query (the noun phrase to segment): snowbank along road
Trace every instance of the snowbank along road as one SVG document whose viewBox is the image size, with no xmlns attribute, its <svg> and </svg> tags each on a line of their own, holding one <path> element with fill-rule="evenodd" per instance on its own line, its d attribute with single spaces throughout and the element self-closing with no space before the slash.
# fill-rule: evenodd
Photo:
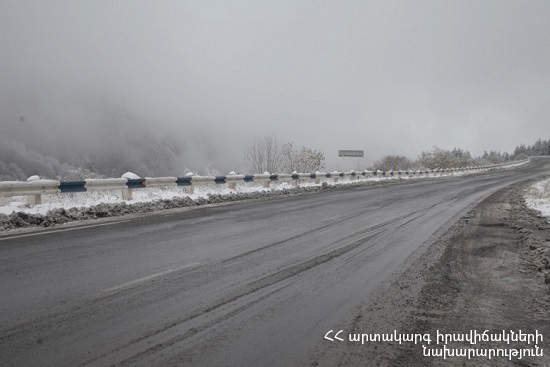
<svg viewBox="0 0 550 367">
<path fill-rule="evenodd" d="M 168 366 L 280 366 L 333 365 L 332 344 L 323 337 L 331 329 L 337 330 L 353 321 L 358 309 L 368 304 L 378 292 L 392 292 L 392 281 L 422 257 L 433 242 L 482 199 L 513 183 L 547 174 L 550 164 L 545 159 L 537 159 L 518 168 L 494 173 L 371 188 L 359 188 L 264 201 L 196 209 L 67 230 L 55 229 L 29 236 L 3 234 L 0 241 L 0 366 Z"/>
</svg>

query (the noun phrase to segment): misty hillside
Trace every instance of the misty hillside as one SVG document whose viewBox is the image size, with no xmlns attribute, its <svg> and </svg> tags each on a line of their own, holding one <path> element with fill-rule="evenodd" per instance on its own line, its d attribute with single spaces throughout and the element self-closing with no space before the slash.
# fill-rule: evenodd
<svg viewBox="0 0 550 367">
<path fill-rule="evenodd" d="M 70 177 L 75 180 L 80 177 L 72 177 L 75 170 L 81 169 L 88 170 L 95 173 L 99 176 L 114 177 L 119 177 L 126 171 L 130 170 L 138 172 L 144 176 L 160 176 L 172 174 L 179 171 L 177 165 L 177 147 L 172 147 L 165 142 L 151 141 L 145 133 L 139 133 L 127 138 L 125 142 L 130 144 L 114 144 L 98 149 L 81 150 L 76 154 L 70 155 L 70 147 L 76 143 L 69 142 L 64 146 L 48 150 L 41 149 L 41 153 L 19 141 L 8 140 L 0 136 L 0 180 L 23 180 L 32 175 L 36 174 L 45 178 L 58 179 Z M 113 135 L 112 140 L 117 138 Z"/>
<path fill-rule="evenodd" d="M 123 103 L 116 103 L 95 93 L 76 93 L 69 97 L 52 95 L 36 97 L 29 93 L 21 95 L 14 94 L 0 101 L 0 126 L 0 180 L 23 180 L 32 175 L 38 175 L 44 178 L 70 180 L 77 180 L 94 177 L 120 177 L 125 171 L 132 171 L 142 177 L 178 176 L 184 174 L 187 169 L 203 173 L 210 167 L 217 168 L 223 172 L 238 171 L 242 155 L 238 151 L 246 148 L 246 143 L 240 140 L 236 142 L 197 124 L 172 123 L 169 128 L 160 129 L 158 121 L 148 119 L 123 107 Z M 519 145 L 512 154 L 491 151 L 485 155 L 504 161 L 520 155 L 550 155 L 550 141 L 540 139 L 532 145 Z"/>
<path fill-rule="evenodd" d="M 75 170 L 88 170 L 100 176 L 119 177 L 125 172 L 130 170 L 142 176 L 159 176 L 181 174 L 183 167 L 180 159 L 185 149 L 173 139 L 154 132 L 146 125 L 127 112 L 105 104 L 100 109 L 101 113 L 87 115 L 83 123 L 51 122 L 47 113 L 31 113 L 27 116 L 12 116 L 4 119 L 12 119 L 1 123 L 4 127 L 0 134 L 0 180 L 21 180 L 35 174 L 48 178 L 73 178 Z"/>
<path fill-rule="evenodd" d="M 80 177 L 74 177 L 74 171 L 78 169 L 88 170 L 95 173 L 99 176 L 114 177 L 119 177 L 126 171 L 130 170 L 138 172 L 144 176 L 160 176 L 172 174 L 179 172 L 177 164 L 177 147 L 170 146 L 167 142 L 151 141 L 145 133 L 139 133 L 127 138 L 124 144 L 114 144 L 98 149 L 81 150 L 74 154 L 70 155 L 70 147 L 76 143 L 68 142 L 66 146 L 56 147 L 51 150 L 43 149 L 39 152 L 19 141 L 8 140 L 0 136 L 0 180 L 23 180 L 32 175 L 36 174 L 46 178 L 78 179 Z M 115 135 L 110 139 L 116 139 Z"/>
</svg>

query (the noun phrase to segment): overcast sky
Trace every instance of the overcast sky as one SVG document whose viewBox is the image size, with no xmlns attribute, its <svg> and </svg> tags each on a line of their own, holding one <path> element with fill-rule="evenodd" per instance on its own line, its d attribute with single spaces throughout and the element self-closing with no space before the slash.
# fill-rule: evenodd
<svg viewBox="0 0 550 367">
<path fill-rule="evenodd" d="M 338 149 L 364 149 L 368 162 L 387 154 L 403 154 L 412 158 L 435 145 L 445 148 L 461 147 L 479 156 L 485 149 L 512 151 L 515 145 L 549 137 L 550 105 L 550 1 L 416 1 L 240 1 L 133 1 L 51 1 L 1 0 L 0 5 L 0 123 L 5 134 L 24 117 L 31 128 L 46 133 L 50 124 L 72 136 L 96 118 L 98 101 L 108 101 L 150 125 L 156 133 L 169 135 L 194 148 L 185 150 L 187 160 L 201 161 L 206 145 L 210 162 L 222 169 L 241 168 L 243 151 L 255 137 L 273 133 L 282 142 L 290 141 L 326 152 L 328 170 L 342 163 L 336 158 Z"/>
</svg>

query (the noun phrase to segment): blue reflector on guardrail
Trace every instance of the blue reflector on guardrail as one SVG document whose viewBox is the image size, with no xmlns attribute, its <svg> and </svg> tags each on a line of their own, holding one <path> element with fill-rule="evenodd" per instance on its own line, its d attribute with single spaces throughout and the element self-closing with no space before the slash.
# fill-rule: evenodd
<svg viewBox="0 0 550 367">
<path fill-rule="evenodd" d="M 252 175 L 245 175 L 244 178 L 244 182 L 253 182 L 254 180 L 254 176 Z"/>
<path fill-rule="evenodd" d="M 75 181 L 73 182 L 60 182 L 59 187 L 59 188 L 62 193 L 79 192 L 86 192 L 87 190 L 85 186 L 86 182 L 87 181 Z"/>
<path fill-rule="evenodd" d="M 192 177 L 187 176 L 185 177 L 178 177 L 176 181 L 176 184 L 179 186 L 191 186 L 191 183 Z"/>
<path fill-rule="evenodd" d="M 225 178 L 226 180 L 226 176 L 216 176 L 214 181 L 215 181 L 216 184 L 222 184 L 226 183 Z"/>
<path fill-rule="evenodd" d="M 278 175 L 270 175 L 270 179 L 271 181 L 275 181 L 278 180 Z"/>
<path fill-rule="evenodd" d="M 143 188 L 145 187 L 145 181 L 147 181 L 143 178 L 139 178 L 141 179 L 128 179 L 126 184 L 128 188 L 132 189 Z"/>
</svg>

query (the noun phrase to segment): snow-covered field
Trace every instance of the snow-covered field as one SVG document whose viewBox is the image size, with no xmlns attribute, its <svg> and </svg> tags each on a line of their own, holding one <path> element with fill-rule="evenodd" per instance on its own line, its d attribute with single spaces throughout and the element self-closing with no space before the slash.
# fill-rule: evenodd
<svg viewBox="0 0 550 367">
<path fill-rule="evenodd" d="M 196 186 L 193 194 L 188 194 L 183 187 L 161 187 L 138 189 L 133 190 L 133 200 L 124 202 L 120 191 L 92 191 L 81 193 L 75 193 L 51 195 L 42 195 L 42 204 L 29 208 L 26 196 L 0 197 L 0 214 L 8 215 L 14 212 L 22 212 L 30 214 L 46 214 L 51 210 L 61 208 L 65 209 L 76 208 L 88 208 L 102 203 L 109 204 L 121 203 L 132 204 L 152 202 L 187 197 L 193 200 L 206 198 L 210 195 L 229 195 L 235 192 L 224 185 L 209 184 L 202 186 Z M 293 188 L 292 183 L 288 182 L 272 182 L 269 188 L 265 188 L 258 183 L 237 183 L 237 193 L 249 193 L 271 191 L 280 191 Z M 392 177 L 375 177 L 351 179 L 347 178 L 334 182 L 330 179 L 326 181 L 326 185 L 346 185 L 359 182 L 372 182 L 416 179 L 416 177 L 409 177 L 405 174 L 401 178 L 396 175 Z M 299 185 L 303 187 L 321 186 L 304 179 Z M 450 174 L 429 174 L 433 178 L 441 178 L 450 176 Z M 454 176 L 469 174 L 464 172 L 453 172 Z M 511 165 L 500 169 L 510 168 L 517 165 Z"/>
<path fill-rule="evenodd" d="M 550 179 L 545 179 L 547 180 L 538 181 L 532 184 L 527 190 L 524 196 L 527 206 L 533 209 L 540 211 L 542 215 L 550 217 Z"/>
</svg>

